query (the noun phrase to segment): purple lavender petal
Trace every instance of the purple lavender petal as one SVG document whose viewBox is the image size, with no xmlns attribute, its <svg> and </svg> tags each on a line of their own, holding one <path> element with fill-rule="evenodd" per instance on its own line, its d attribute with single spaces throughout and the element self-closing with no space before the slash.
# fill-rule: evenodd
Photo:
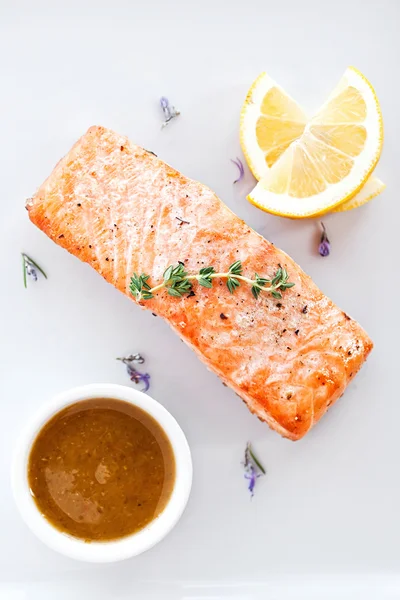
<svg viewBox="0 0 400 600">
<path fill-rule="evenodd" d="M 142 388 L 142 392 L 146 393 L 149 390 L 150 386 L 150 375 L 146 373 L 142 375 L 141 379 L 144 383 L 145 384 L 143 390 Z"/>
<path fill-rule="evenodd" d="M 161 97 L 160 102 L 161 108 L 162 108 L 165 119 L 162 125 L 163 129 L 171 120 L 180 115 L 180 111 L 178 110 L 173 106 L 169 104 L 169 100 L 165 97 Z"/>
<path fill-rule="evenodd" d="M 169 106 L 169 100 L 165 97 L 161 97 L 160 99 L 160 103 L 161 107 L 163 110 L 168 108 Z"/>
<path fill-rule="evenodd" d="M 319 246 L 319 254 L 323 257 L 329 256 L 330 252 L 330 243 L 327 241 L 323 241 L 325 242 L 321 242 Z"/>
<path fill-rule="evenodd" d="M 132 381 L 134 381 L 134 379 L 137 375 L 138 373 L 134 367 L 129 364 L 126 364 L 125 362 L 127 372 Z"/>
<path fill-rule="evenodd" d="M 141 373 L 134 367 L 132 363 L 137 362 L 141 364 L 144 362 L 144 358 L 138 353 L 124 358 L 120 358 L 116 359 L 119 360 L 125 364 L 127 373 L 130 378 L 130 380 L 136 384 L 143 382 L 145 387 L 140 391 L 147 392 L 150 387 L 150 374 L 146 373 Z"/>
<path fill-rule="evenodd" d="M 37 281 L 38 278 L 37 273 L 34 267 L 29 263 L 27 263 L 26 266 L 26 271 L 28 276 L 32 277 L 34 281 Z"/>
<path fill-rule="evenodd" d="M 245 449 L 244 462 L 244 467 L 245 471 L 244 476 L 249 482 L 248 489 L 250 492 L 252 498 L 254 495 L 254 489 L 256 484 L 256 480 L 264 474 L 264 473 L 259 472 L 259 465 L 255 464 L 251 453 L 251 446 L 249 442 L 248 442 Z"/>
<path fill-rule="evenodd" d="M 319 250 L 319 254 L 323 257 L 329 256 L 330 252 L 330 244 L 326 231 L 325 225 L 321 222 L 322 231 L 321 238 L 318 250 Z"/>
<path fill-rule="evenodd" d="M 163 123 L 163 127 L 170 121 L 172 117 L 168 99 L 165 97 L 160 98 L 160 103 L 165 119 Z"/>
<path fill-rule="evenodd" d="M 128 374 L 130 378 L 135 384 L 140 384 L 138 383 L 142 382 L 144 383 L 144 387 L 142 390 L 143 392 L 147 392 L 150 386 L 150 375 L 147 373 L 143 374 L 138 371 L 131 366 L 132 365 L 127 364 L 126 366 Z"/>
<path fill-rule="evenodd" d="M 233 182 L 235 184 L 240 181 L 241 181 L 244 176 L 244 167 L 242 162 L 237 156 L 236 160 L 232 159 L 231 160 L 232 163 L 235 164 L 239 171 L 239 175 L 237 179 Z"/>
<path fill-rule="evenodd" d="M 244 476 L 249 482 L 248 489 L 250 492 L 252 498 L 254 495 L 254 490 L 256 483 L 256 481 L 260 476 L 252 465 L 251 464 L 248 470 L 245 474 Z"/>
</svg>

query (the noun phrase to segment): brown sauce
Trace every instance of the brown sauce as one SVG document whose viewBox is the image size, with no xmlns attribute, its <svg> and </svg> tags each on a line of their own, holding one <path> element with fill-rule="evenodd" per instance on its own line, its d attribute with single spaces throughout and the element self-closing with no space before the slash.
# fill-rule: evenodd
<svg viewBox="0 0 400 600">
<path fill-rule="evenodd" d="M 163 429 L 152 417 L 140 409 L 126 402 L 112 399 L 92 399 L 74 404 L 55 415 L 40 431 L 32 446 L 28 463 L 28 480 L 35 501 L 41 513 L 57 529 L 88 541 L 103 541 L 117 539 L 134 533 L 143 528 L 162 512 L 170 497 L 175 479 L 175 463 L 172 447 Z"/>
</svg>

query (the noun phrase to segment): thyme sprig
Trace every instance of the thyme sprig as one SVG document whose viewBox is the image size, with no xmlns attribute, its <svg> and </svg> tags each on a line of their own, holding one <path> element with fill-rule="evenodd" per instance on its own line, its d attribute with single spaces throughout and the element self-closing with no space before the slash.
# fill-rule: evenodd
<svg viewBox="0 0 400 600">
<path fill-rule="evenodd" d="M 242 262 L 238 260 L 231 264 L 227 272 L 216 272 L 213 266 L 201 268 L 197 274 L 190 275 L 186 272 L 184 263 L 180 262 L 176 265 L 169 265 L 163 274 L 163 282 L 151 288 L 148 282 L 150 276 L 143 273 L 139 275 L 135 273 L 131 279 L 130 290 L 133 296 L 139 301 L 152 299 L 156 293 L 165 288 L 170 296 L 179 298 L 193 289 L 192 281 L 197 281 L 199 285 L 208 288 L 212 288 L 214 278 L 226 279 L 226 284 L 231 295 L 243 282 L 250 285 L 253 296 L 257 299 L 261 292 L 267 292 L 277 299 L 283 298 L 281 292 L 294 286 L 293 282 L 288 282 L 289 276 L 286 269 L 280 266 L 273 277 L 269 279 L 254 273 L 254 280 L 244 276 Z"/>
</svg>

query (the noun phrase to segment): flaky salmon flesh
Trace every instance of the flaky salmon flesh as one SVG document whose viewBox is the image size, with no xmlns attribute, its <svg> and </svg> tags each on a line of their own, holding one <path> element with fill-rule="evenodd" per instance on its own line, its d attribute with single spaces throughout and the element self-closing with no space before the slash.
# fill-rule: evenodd
<svg viewBox="0 0 400 600">
<path fill-rule="evenodd" d="M 230 264 L 238 260 L 243 263 L 243 273 L 252 278 L 255 272 L 270 279 L 280 266 L 285 268 L 295 286 L 284 291 L 280 300 L 263 291 L 256 300 L 252 295 L 250 286 L 244 283 L 231 295 L 224 280 L 215 278 L 211 290 L 194 283 L 193 293 L 180 298 L 172 297 L 163 289 L 150 299 L 137 302 L 163 318 L 196 353 L 202 361 L 242 398 L 253 413 L 282 435 L 294 441 L 302 438 L 342 394 L 371 351 L 372 342 L 362 328 L 327 298 L 292 259 L 254 231 L 228 209 L 208 187 L 185 177 L 151 153 L 133 144 L 124 136 L 102 127 L 91 127 L 56 166 L 51 174 L 27 204 L 30 220 L 55 242 L 97 270 L 106 280 L 134 301 L 129 287 L 133 273 L 147 273 L 152 287 L 161 282 L 166 268 L 181 261 L 188 273 L 198 273 L 200 268 L 212 265 L 217 272 L 226 272 Z"/>
</svg>

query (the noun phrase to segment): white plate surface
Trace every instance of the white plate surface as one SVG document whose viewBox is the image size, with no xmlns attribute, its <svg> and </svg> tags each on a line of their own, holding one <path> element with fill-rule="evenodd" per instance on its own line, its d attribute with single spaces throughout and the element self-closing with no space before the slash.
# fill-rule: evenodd
<svg viewBox="0 0 400 600">
<path fill-rule="evenodd" d="M 398 372 L 399 232 L 399 79 L 398 75 L 400 3 L 394 1 L 336 0 L 328 5 L 317 0 L 242 0 L 203 2 L 112 0 L 26 1 L 0 0 L 1 145 L 0 244 L 1 267 L 0 322 L 1 475 L 0 600 L 105 599 L 241 599 L 356 598 L 385 600 L 400 597 L 400 457 Z M 186 174 L 208 184 L 241 218 L 295 258 L 329 296 L 364 326 L 376 343 L 371 359 L 336 406 L 304 441 L 293 443 L 282 439 L 251 415 L 237 397 L 198 361 L 161 320 L 137 308 L 87 267 L 61 249 L 30 224 L 23 204 L 73 142 L 93 123 L 111 127 L 152 151 Z M 47 399 L 63 389 L 99 380 L 127 384 L 127 376 L 115 357 L 133 351 L 144 353 L 152 380 L 152 395 L 170 410 L 186 432 L 193 454 L 195 482 L 187 510 L 178 526 L 161 544 L 144 555 L 121 564 L 97 567 L 62 558 L 45 547 L 26 529 L 11 499 L 9 468 L 13 444 L 23 423 Z M 385 121 L 385 149 L 376 173 L 388 184 L 383 196 L 360 210 L 324 218 L 333 247 L 329 259 L 316 255 L 319 231 L 316 221 L 294 222 L 267 215 L 244 201 L 254 182 L 248 172 L 244 181 L 233 187 L 236 171 L 229 159 L 241 155 L 238 140 L 239 109 L 251 81 L 264 69 L 311 112 L 324 100 L 348 65 L 353 63 L 371 79 L 380 97 Z M 268 469 L 250 502 L 240 464 L 246 441 L 250 439 Z M 20 256 L 22 249 L 40 262 L 50 277 L 23 289 Z M 182 115 L 162 131 L 158 98 L 166 94 Z"/>
</svg>

